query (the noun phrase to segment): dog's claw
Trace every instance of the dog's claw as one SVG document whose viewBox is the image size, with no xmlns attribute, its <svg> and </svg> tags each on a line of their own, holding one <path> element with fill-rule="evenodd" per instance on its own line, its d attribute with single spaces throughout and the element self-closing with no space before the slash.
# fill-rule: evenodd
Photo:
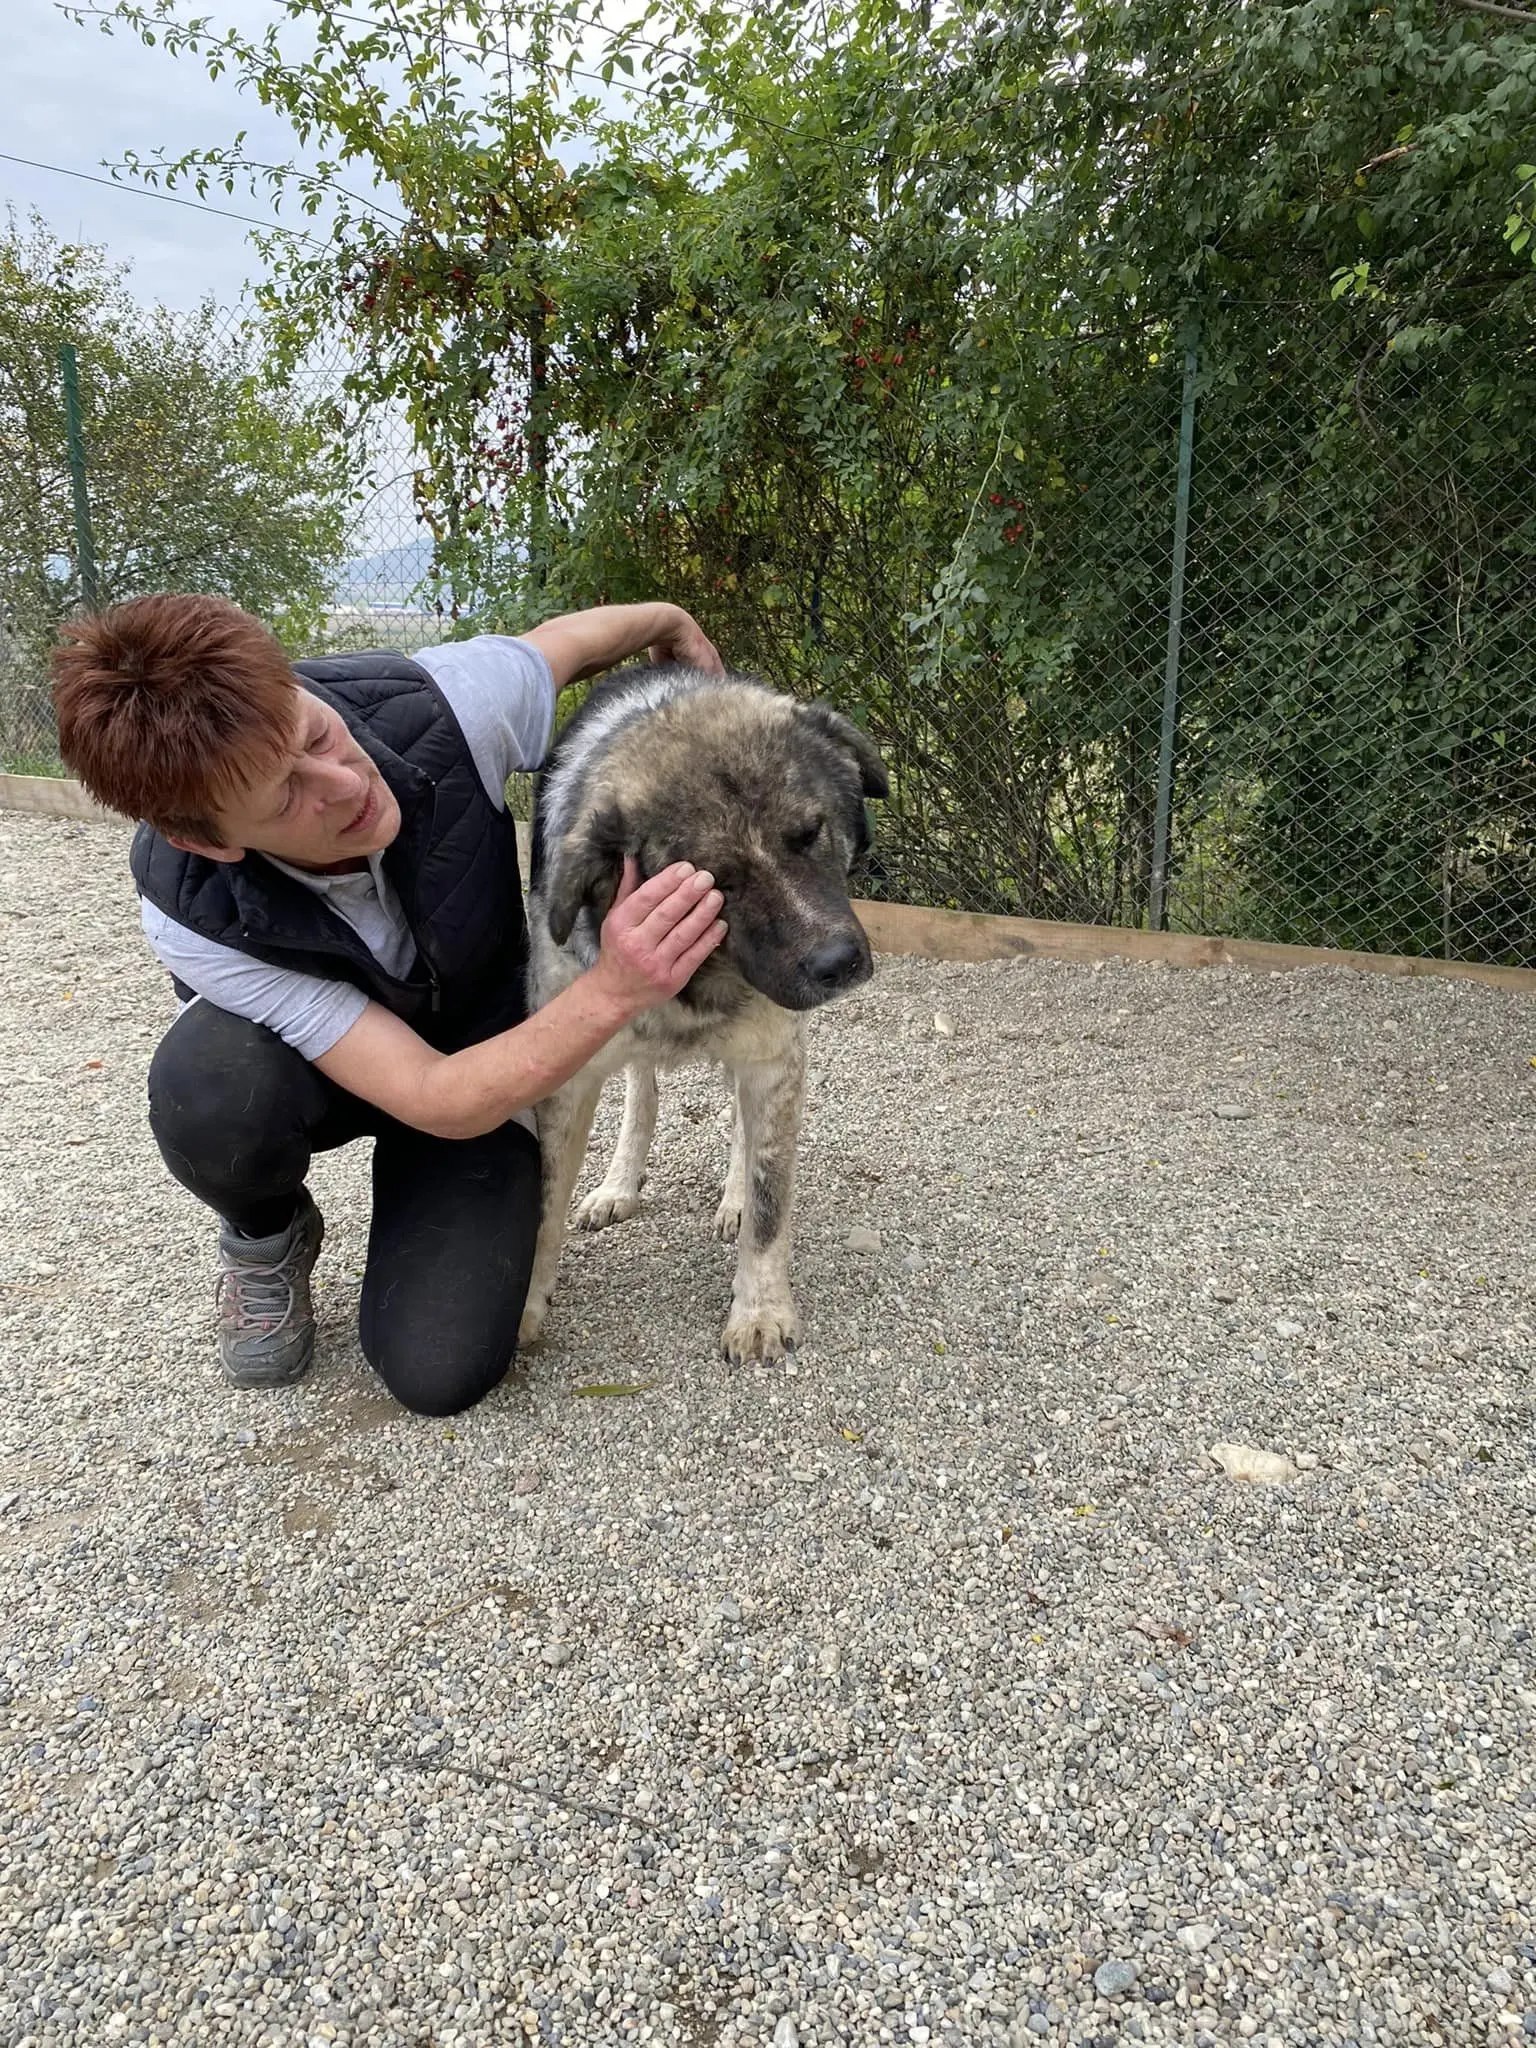
<svg viewBox="0 0 1536 2048">
<path fill-rule="evenodd" d="M 715 1214 L 711 1230 L 715 1237 L 726 1242 L 736 1242 L 740 1231 L 742 1215 L 741 1204 L 722 1201 Z"/>
<path fill-rule="evenodd" d="M 782 1362 L 796 1348 L 800 1334 L 798 1319 L 792 1307 L 775 1308 L 769 1307 L 752 1314 L 733 1311 L 722 1332 L 722 1350 L 728 1361 L 738 1365 L 759 1360 L 769 1364 Z"/>
<path fill-rule="evenodd" d="M 596 1232 L 632 1218 L 641 1207 L 639 1193 L 599 1187 L 583 1199 L 576 1208 L 574 1222 L 576 1228 L 591 1232 Z"/>
</svg>

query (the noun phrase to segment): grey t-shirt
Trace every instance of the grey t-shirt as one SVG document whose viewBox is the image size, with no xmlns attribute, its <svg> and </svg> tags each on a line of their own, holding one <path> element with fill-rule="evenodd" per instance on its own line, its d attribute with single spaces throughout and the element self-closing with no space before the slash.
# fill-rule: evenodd
<svg viewBox="0 0 1536 2048">
<path fill-rule="evenodd" d="M 555 685 L 546 659 L 530 642 L 509 636 L 485 635 L 420 651 L 411 657 L 432 675 L 459 724 L 486 791 L 498 809 L 505 808 L 505 784 L 510 773 L 539 767 L 547 752 L 554 720 Z M 163 964 L 200 998 L 270 1029 L 312 1062 L 327 1053 L 361 1017 L 370 998 L 350 983 L 272 966 L 196 934 L 144 900 L 140 917 L 150 945 Z M 386 972 L 403 977 L 414 962 L 416 949 L 398 899 L 375 854 L 365 872 L 320 876 L 279 861 L 273 864 L 318 895 L 349 924 Z"/>
</svg>

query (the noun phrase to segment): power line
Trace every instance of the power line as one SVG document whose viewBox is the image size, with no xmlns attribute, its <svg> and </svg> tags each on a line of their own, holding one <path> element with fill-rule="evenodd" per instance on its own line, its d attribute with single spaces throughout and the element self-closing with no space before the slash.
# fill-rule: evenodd
<svg viewBox="0 0 1536 2048">
<path fill-rule="evenodd" d="M 209 214 L 238 221 L 320 246 L 318 238 L 276 222 L 242 214 L 201 201 L 188 199 L 142 184 L 130 184 L 0 151 L 0 160 L 102 186 L 119 193 L 149 197 Z"/>
</svg>

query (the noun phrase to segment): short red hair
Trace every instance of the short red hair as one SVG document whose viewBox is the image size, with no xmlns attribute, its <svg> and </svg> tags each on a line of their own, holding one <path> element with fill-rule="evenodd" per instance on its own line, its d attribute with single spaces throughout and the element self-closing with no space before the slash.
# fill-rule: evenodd
<svg viewBox="0 0 1536 2048">
<path fill-rule="evenodd" d="M 98 802 L 167 833 L 220 845 L 213 814 L 262 775 L 273 773 L 292 744 L 297 679 L 280 645 L 265 626 L 228 600 L 212 596 L 163 594 L 143 597 L 68 622 L 51 661 L 61 756 Z"/>
</svg>

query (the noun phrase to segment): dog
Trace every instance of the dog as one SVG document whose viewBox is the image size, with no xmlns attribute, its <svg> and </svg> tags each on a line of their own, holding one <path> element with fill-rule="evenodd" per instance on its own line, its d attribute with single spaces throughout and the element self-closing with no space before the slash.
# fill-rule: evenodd
<svg viewBox="0 0 1536 2048">
<path fill-rule="evenodd" d="M 731 1304 L 720 1343 L 729 1361 L 781 1360 L 801 1334 L 790 1280 L 790 1206 L 804 1091 L 804 1013 L 865 982 L 873 972 L 869 944 L 849 902 L 849 878 L 872 844 L 865 801 L 889 794 L 888 774 L 871 740 L 851 721 L 823 704 L 798 702 L 744 676 L 668 665 L 624 671 L 596 688 L 561 734 L 539 781 L 530 883 L 530 1009 L 541 1007 L 598 959 L 600 926 L 616 896 L 625 855 L 634 855 L 642 881 L 680 859 L 711 872 L 723 896 L 728 935 L 676 997 L 642 1014 L 536 1110 L 544 1171 L 541 1225 L 519 1342 L 538 1342 L 552 1293 L 573 1193 L 603 1081 L 624 1068 L 626 1096 L 619 1140 L 603 1181 L 580 1205 L 575 1222 L 592 1231 L 622 1221 L 637 1210 L 657 1112 L 657 1069 L 701 1061 L 722 1064 L 734 1082 L 735 1116 L 728 1171 L 713 1231 L 739 1246 Z"/>
</svg>

